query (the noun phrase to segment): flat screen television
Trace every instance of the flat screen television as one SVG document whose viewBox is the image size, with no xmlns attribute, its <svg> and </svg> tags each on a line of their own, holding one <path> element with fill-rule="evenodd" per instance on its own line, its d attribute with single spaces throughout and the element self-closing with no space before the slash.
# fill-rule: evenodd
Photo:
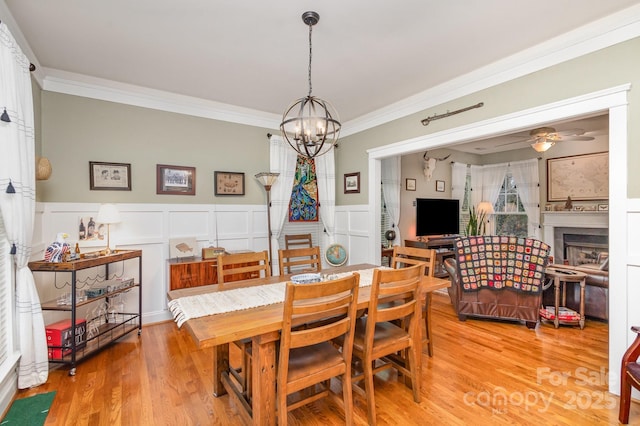
<svg viewBox="0 0 640 426">
<path fill-rule="evenodd" d="M 443 199 L 434 199 L 418 198 L 416 201 L 416 236 L 441 235 L 455 235 L 459 234 L 459 200 Z"/>
</svg>

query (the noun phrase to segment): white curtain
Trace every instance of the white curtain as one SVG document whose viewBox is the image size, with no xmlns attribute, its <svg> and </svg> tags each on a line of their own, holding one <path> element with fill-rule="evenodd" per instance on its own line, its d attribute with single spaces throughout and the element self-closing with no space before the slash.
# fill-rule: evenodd
<svg viewBox="0 0 640 426">
<path fill-rule="evenodd" d="M 483 165 L 482 172 L 483 176 L 482 179 L 483 183 L 482 192 L 482 201 L 487 201 L 494 205 L 500 193 L 508 168 L 508 163 L 503 163 L 501 164 Z"/>
<path fill-rule="evenodd" d="M 461 210 L 464 200 L 465 191 L 466 183 L 466 178 L 468 170 L 468 165 L 463 163 L 454 162 L 451 164 L 452 170 L 452 180 L 451 189 L 452 199 L 458 199 Z"/>
<path fill-rule="evenodd" d="M 482 201 L 483 181 L 483 166 L 471 165 L 470 168 L 470 180 L 469 205 L 468 204 L 469 210 L 473 207 L 475 207 Z"/>
<path fill-rule="evenodd" d="M 29 69 L 30 64 L 4 23 L 0 23 L 0 108 L 4 114 L 5 108 L 10 121 L 0 120 L 0 140 L 3 144 L 0 159 L 0 209 L 14 257 L 16 272 L 16 304 L 18 335 L 21 357 L 19 362 L 18 387 L 22 389 L 36 386 L 45 383 L 48 377 L 48 357 L 44 323 L 38 295 L 33 277 L 28 265 L 31 254 L 31 247 L 34 224 L 35 198 L 35 148 L 33 107 L 31 81 Z M 16 193 L 6 193 L 10 185 Z"/>
<path fill-rule="evenodd" d="M 271 228 L 272 232 L 271 241 L 273 253 L 276 258 L 279 248 L 278 240 L 283 230 L 284 223 L 288 213 L 289 205 L 296 167 L 297 154 L 281 136 L 272 135 L 270 138 L 270 171 L 280 173 L 279 177 L 271 189 Z M 272 271 L 273 275 L 278 275 L 277 267 L 278 263 L 275 259 L 272 259 Z"/>
<path fill-rule="evenodd" d="M 503 163 L 501 164 L 496 164 L 483 166 L 483 180 L 482 201 L 487 201 L 494 205 L 500 193 L 508 168 L 508 163 Z M 485 220 L 489 223 L 486 224 L 486 233 L 490 235 L 495 234 L 495 223 L 494 218 L 489 215 Z"/>
<path fill-rule="evenodd" d="M 400 214 L 401 169 L 401 160 L 400 156 L 390 158 L 386 158 L 381 161 L 381 167 L 382 189 L 388 213 L 393 224 L 393 227 L 396 232 L 396 237 L 392 244 L 395 245 L 401 245 L 402 237 L 401 239 L 400 230 L 398 226 Z"/>
<path fill-rule="evenodd" d="M 540 239 L 540 199 L 538 159 L 529 160 L 511 163 L 510 170 L 513 177 L 522 203 L 528 218 L 528 235 L 533 238 Z"/>
<path fill-rule="evenodd" d="M 335 188 L 336 188 L 334 147 L 325 154 L 315 158 L 319 202 L 320 206 L 319 210 L 320 218 L 324 227 L 324 232 L 323 236 L 325 240 L 320 247 L 327 247 L 334 243 L 335 225 Z"/>
</svg>

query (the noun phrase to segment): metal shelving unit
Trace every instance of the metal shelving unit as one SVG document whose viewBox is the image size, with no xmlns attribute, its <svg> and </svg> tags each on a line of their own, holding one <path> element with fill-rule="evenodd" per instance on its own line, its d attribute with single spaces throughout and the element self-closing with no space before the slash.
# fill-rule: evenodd
<svg viewBox="0 0 640 426">
<path fill-rule="evenodd" d="M 49 360 L 50 362 L 67 364 L 71 366 L 69 375 L 75 375 L 77 362 L 99 351 L 106 346 L 125 335 L 137 329 L 140 336 L 142 329 L 142 250 L 118 250 L 106 255 L 79 259 L 67 262 L 56 263 L 41 261 L 30 262 L 28 266 L 34 272 L 45 273 L 49 272 L 70 274 L 70 299 L 69 304 L 61 304 L 57 299 L 41 303 L 42 311 L 60 311 L 69 313 L 71 321 L 70 325 L 72 338 L 69 346 L 51 346 L 52 349 L 60 349 L 63 357 Z M 110 271 L 110 265 L 120 262 L 124 263 L 130 261 L 137 261 L 137 280 L 121 288 L 109 288 L 105 293 L 89 298 L 79 297 L 77 272 L 91 268 L 97 268 L 96 277 L 101 276 L 108 281 L 113 275 Z M 116 296 L 121 296 L 128 291 L 137 291 L 138 312 L 103 312 L 98 316 L 86 319 L 85 340 L 80 343 L 76 342 L 76 323 L 78 308 L 100 302 L 107 303 Z M 104 270 L 104 275 L 99 274 L 100 267 Z"/>
</svg>

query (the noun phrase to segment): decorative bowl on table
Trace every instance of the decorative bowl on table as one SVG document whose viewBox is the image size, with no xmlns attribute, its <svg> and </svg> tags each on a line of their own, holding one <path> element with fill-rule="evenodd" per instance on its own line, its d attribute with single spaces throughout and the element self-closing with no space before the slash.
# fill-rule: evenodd
<svg viewBox="0 0 640 426">
<path fill-rule="evenodd" d="M 304 274 L 300 274 L 291 276 L 290 280 L 294 283 L 297 284 L 303 284 L 316 283 L 321 281 L 321 274 L 319 273 L 306 273 Z"/>
</svg>

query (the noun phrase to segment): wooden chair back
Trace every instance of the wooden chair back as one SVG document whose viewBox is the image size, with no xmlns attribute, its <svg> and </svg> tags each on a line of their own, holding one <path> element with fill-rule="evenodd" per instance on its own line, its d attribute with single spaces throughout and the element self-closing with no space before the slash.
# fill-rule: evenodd
<svg viewBox="0 0 640 426">
<path fill-rule="evenodd" d="M 280 425 L 286 424 L 287 412 L 325 396 L 329 395 L 331 377 L 341 377 L 346 424 L 352 424 L 353 410 L 351 383 L 351 361 L 354 331 L 356 318 L 359 283 L 359 274 L 355 273 L 344 278 L 312 284 L 295 284 L 289 281 L 286 286 L 277 376 L 277 412 Z M 287 397 L 295 393 L 299 393 L 297 400 L 288 404 Z M 342 337 L 342 347 L 337 347 L 331 340 Z M 316 392 L 310 394 L 307 389 L 313 386 Z M 314 326 L 303 326 L 306 324 L 317 324 Z"/>
<path fill-rule="evenodd" d="M 408 246 L 403 247 L 399 246 L 394 246 L 392 258 L 390 265 L 393 268 L 402 268 L 410 265 L 414 265 L 422 262 L 426 265 L 424 274 L 428 276 L 434 276 L 435 272 L 436 252 L 434 249 L 421 248 Z M 423 335 L 423 343 L 427 343 L 428 355 L 433 357 L 433 341 L 431 327 L 431 322 L 429 316 L 429 311 L 426 306 L 431 302 L 431 295 L 429 292 L 426 296 L 425 306 L 423 314 L 425 326 L 425 331 Z"/>
<path fill-rule="evenodd" d="M 221 255 L 217 259 L 217 280 L 219 286 L 222 287 L 224 283 L 246 279 L 271 277 L 271 270 L 268 257 L 268 250 L 260 252 L 253 252 Z"/>
<path fill-rule="evenodd" d="M 406 378 L 410 378 L 414 401 L 420 403 L 421 338 L 419 322 L 421 315 L 419 288 L 423 273 L 423 264 L 418 264 L 399 269 L 374 269 L 371 291 L 371 296 L 366 317 L 362 318 L 355 330 L 353 355 L 362 361 L 363 373 L 355 376 L 354 381 L 364 380 L 364 388 L 355 385 L 353 389 L 366 398 L 368 421 L 369 425 L 376 425 L 373 375 L 385 369 L 394 368 Z"/>
<path fill-rule="evenodd" d="M 428 276 L 434 276 L 435 271 L 436 253 L 434 249 L 419 248 L 413 247 L 404 247 L 395 245 L 393 249 L 392 258 L 390 264 L 391 268 L 400 268 L 421 263 L 425 263 L 425 269 L 424 274 Z"/>
<path fill-rule="evenodd" d="M 322 268 L 322 264 L 320 254 L 320 250 L 318 246 L 309 248 L 281 249 L 278 251 L 280 275 L 289 274 L 296 272 L 320 272 Z"/>
<path fill-rule="evenodd" d="M 312 237 L 310 233 L 306 234 L 295 234 L 285 235 L 285 249 L 298 248 L 310 248 L 313 246 L 312 241 Z"/>
</svg>

